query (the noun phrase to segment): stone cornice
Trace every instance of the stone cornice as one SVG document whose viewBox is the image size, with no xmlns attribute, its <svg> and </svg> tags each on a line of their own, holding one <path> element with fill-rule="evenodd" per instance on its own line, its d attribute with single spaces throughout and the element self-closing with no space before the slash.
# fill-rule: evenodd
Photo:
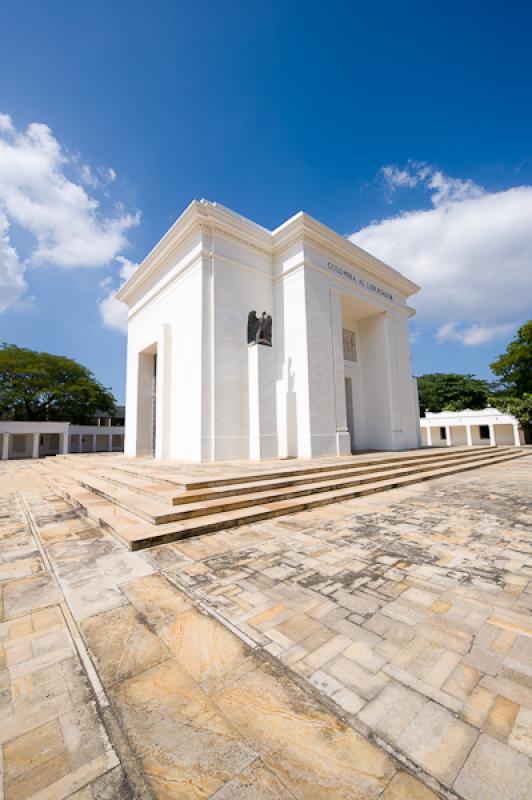
<svg viewBox="0 0 532 800">
<path fill-rule="evenodd" d="M 117 292 L 117 298 L 129 305 L 134 299 L 138 292 L 154 278 L 160 270 L 164 268 L 175 253 L 197 234 L 209 236 L 218 235 L 254 251 L 268 258 L 272 258 L 271 241 L 271 233 L 261 226 L 221 206 L 205 201 L 194 200 L 146 257 L 133 275 Z"/>
<path fill-rule="evenodd" d="M 303 212 L 299 212 L 273 231 L 273 252 L 275 257 L 280 255 L 299 241 L 307 242 L 314 245 L 325 254 L 335 253 L 340 259 L 353 268 L 361 268 L 394 288 L 406 297 L 419 292 L 420 287 L 397 271 L 321 223 Z"/>
<path fill-rule="evenodd" d="M 418 286 L 393 269 L 303 212 L 299 212 L 272 232 L 252 221 L 216 203 L 194 200 L 186 209 L 146 257 L 133 275 L 117 292 L 117 298 L 129 305 L 133 304 L 141 293 L 193 237 L 199 235 L 222 237 L 267 258 L 277 258 L 290 248 L 306 242 L 329 255 L 333 254 L 350 267 L 362 269 L 407 297 L 419 291 Z"/>
<path fill-rule="evenodd" d="M 246 238 L 224 227 L 218 226 L 213 226 L 211 230 L 212 235 L 219 235 L 240 245 L 246 247 L 267 257 L 271 258 L 272 254 L 271 247 L 266 247 L 259 245 L 248 237 Z"/>
</svg>

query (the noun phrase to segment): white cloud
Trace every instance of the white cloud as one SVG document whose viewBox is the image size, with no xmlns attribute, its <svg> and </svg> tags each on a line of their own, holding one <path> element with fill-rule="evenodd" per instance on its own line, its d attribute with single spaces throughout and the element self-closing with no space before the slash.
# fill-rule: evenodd
<svg viewBox="0 0 532 800">
<path fill-rule="evenodd" d="M 109 290 L 100 302 L 99 307 L 101 316 L 104 326 L 125 333 L 127 332 L 127 306 L 116 298 L 117 289 L 109 288 L 112 283 L 112 278 L 106 278 L 100 284 L 100 288 Z M 117 256 L 116 260 L 122 265 L 119 271 L 119 275 L 122 283 L 128 280 L 132 275 L 139 265 L 121 256 Z"/>
<path fill-rule="evenodd" d="M 439 326 L 438 341 L 459 341 L 466 345 L 479 345 L 510 333 L 522 319 L 530 315 L 530 298 L 532 282 L 532 186 L 522 186 L 498 192 L 488 192 L 472 182 L 451 178 L 427 165 L 413 163 L 403 170 L 393 167 L 381 170 L 390 192 L 399 187 L 424 186 L 430 193 L 432 209 L 407 212 L 373 223 L 349 237 L 353 242 L 402 272 L 421 286 L 423 291 L 413 299 L 421 321 Z"/>
<path fill-rule="evenodd" d="M 80 177 L 84 184 L 94 189 L 98 187 L 99 183 L 97 178 L 94 175 L 90 166 L 86 164 L 82 164 L 80 171 Z"/>
<path fill-rule="evenodd" d="M 69 155 L 54 136 L 50 128 L 43 124 L 31 123 L 25 131 L 17 131 L 8 115 L 0 113 L 0 212 L 5 222 L 1 231 L 2 243 L 0 266 L 1 281 L 8 281 L 23 292 L 25 267 L 51 264 L 67 268 L 82 267 L 101 267 L 112 261 L 127 244 L 127 231 L 140 221 L 140 213 L 127 213 L 119 205 L 105 213 L 95 192 L 116 179 L 116 173 L 110 168 L 101 168 L 94 172 L 88 164 L 79 165 L 79 157 Z M 22 257 L 7 236 L 7 223 L 14 229 L 22 231 L 24 242 L 30 241 L 31 245 Z M 10 305 L 9 294 L 2 294 L 3 307 Z"/>
<path fill-rule="evenodd" d="M 436 333 L 436 338 L 439 344 L 449 341 L 457 341 L 462 343 L 467 346 L 472 346 L 485 344 L 495 339 L 505 337 L 512 333 L 515 326 L 513 323 L 498 325 L 492 325 L 474 324 L 459 328 L 456 322 L 448 322 L 441 326 Z"/>
<path fill-rule="evenodd" d="M 447 203 L 480 197 L 484 193 L 484 189 L 469 179 L 465 180 L 450 177 L 426 162 L 409 161 L 405 168 L 394 165 L 388 165 L 381 168 L 380 172 L 386 188 L 387 197 L 391 200 L 398 189 L 406 188 L 410 189 L 421 186 L 431 191 L 431 201 L 434 206 L 438 206 Z"/>
<path fill-rule="evenodd" d="M 16 251 L 12 246 L 9 239 L 9 224 L 7 218 L 0 211 L 0 313 L 13 306 L 22 298 L 26 291 L 27 285 L 24 276 L 25 269 L 23 264 L 21 264 Z"/>
<path fill-rule="evenodd" d="M 117 176 L 114 169 L 105 167 L 101 167 L 97 169 L 97 174 L 95 174 L 92 168 L 87 164 L 82 164 L 79 171 L 80 177 L 83 183 L 94 190 L 102 188 L 107 184 L 115 181 Z"/>
<path fill-rule="evenodd" d="M 0 132 L 11 135 L 14 134 L 15 130 L 11 120 L 10 116 L 6 114 L 0 113 Z"/>
</svg>

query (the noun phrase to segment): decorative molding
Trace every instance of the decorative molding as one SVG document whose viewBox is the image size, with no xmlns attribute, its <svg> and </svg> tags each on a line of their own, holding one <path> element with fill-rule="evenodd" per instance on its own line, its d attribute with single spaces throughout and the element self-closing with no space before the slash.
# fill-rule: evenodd
<svg viewBox="0 0 532 800">
<path fill-rule="evenodd" d="M 266 257 L 271 258 L 272 256 L 272 249 L 267 249 L 257 244 L 250 239 L 247 239 L 225 228 L 218 226 L 212 226 L 211 230 L 213 235 L 219 235 L 240 245 L 255 251 Z"/>
<path fill-rule="evenodd" d="M 355 363 L 357 362 L 357 354 L 356 333 L 350 329 L 342 328 L 343 350 L 343 355 L 344 361 L 347 361 Z"/>
<path fill-rule="evenodd" d="M 172 273 L 166 276 L 164 281 L 155 289 L 152 294 L 145 296 L 129 307 L 128 317 L 128 321 L 132 319 L 136 316 L 144 309 L 147 304 L 159 299 L 171 288 L 170 284 L 181 281 L 194 268 L 206 257 L 210 258 L 211 254 L 201 250 L 192 257 L 188 259 L 184 262 L 176 273 Z"/>
<path fill-rule="evenodd" d="M 372 279 L 376 277 L 402 295 L 407 296 L 418 291 L 419 287 L 397 272 L 338 234 L 302 212 L 297 214 L 272 232 L 224 207 L 205 201 L 193 201 L 150 252 L 135 273 L 117 292 L 117 298 L 129 304 L 156 278 L 159 272 L 167 267 L 170 260 L 195 236 L 219 236 L 265 257 L 274 260 L 295 246 L 307 242 L 328 257 L 335 255 L 348 266 L 365 271 Z"/>
<path fill-rule="evenodd" d="M 303 241 L 306 235 L 302 232 L 295 235 L 277 247 L 274 247 L 272 253 L 274 258 L 276 258 L 300 242 L 304 242 Z"/>
<path fill-rule="evenodd" d="M 409 296 L 420 290 L 419 286 L 394 269 L 362 249 L 342 236 L 306 214 L 300 212 L 273 232 L 274 242 L 273 250 L 274 256 L 292 246 L 297 237 L 300 236 L 327 256 L 333 252 L 337 254 L 339 258 L 355 269 L 362 269 L 392 286 L 402 295 Z"/>
</svg>

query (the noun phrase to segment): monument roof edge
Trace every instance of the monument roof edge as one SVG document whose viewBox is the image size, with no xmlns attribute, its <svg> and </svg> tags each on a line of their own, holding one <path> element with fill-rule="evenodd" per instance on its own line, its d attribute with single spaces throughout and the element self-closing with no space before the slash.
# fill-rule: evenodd
<svg viewBox="0 0 532 800">
<path fill-rule="evenodd" d="M 274 251 L 284 246 L 294 237 L 298 235 L 308 233 L 322 244 L 332 248 L 341 255 L 348 259 L 353 259 L 371 272 L 394 284 L 408 296 L 415 294 L 422 288 L 400 272 L 353 243 L 340 234 L 303 211 L 299 211 L 279 226 L 272 232 L 274 243 Z"/>
<path fill-rule="evenodd" d="M 271 247 L 272 231 L 218 203 L 204 199 L 198 200 L 194 199 L 185 209 L 161 238 L 148 253 L 132 276 L 119 289 L 116 295 L 117 299 L 127 303 L 132 297 L 135 291 L 150 277 L 155 274 L 164 261 L 165 256 L 175 245 L 180 239 L 184 239 L 194 228 L 202 223 L 206 226 L 219 227 L 255 241 L 259 240 L 261 246 L 269 251 Z"/>
<path fill-rule="evenodd" d="M 155 272 L 163 259 L 166 252 L 174 245 L 176 240 L 184 235 L 203 215 L 204 202 L 193 199 L 170 227 L 147 254 L 133 274 L 118 290 L 116 294 L 117 299 L 127 303 L 136 289 L 151 275 Z"/>
</svg>

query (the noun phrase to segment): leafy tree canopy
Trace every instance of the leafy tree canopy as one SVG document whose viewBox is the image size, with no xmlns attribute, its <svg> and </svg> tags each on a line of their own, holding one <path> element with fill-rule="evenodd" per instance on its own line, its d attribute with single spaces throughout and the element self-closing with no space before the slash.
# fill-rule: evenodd
<svg viewBox="0 0 532 800">
<path fill-rule="evenodd" d="M 487 382 L 468 374 L 444 373 L 434 373 L 420 376 L 417 380 L 418 384 L 420 411 L 423 416 L 426 410 L 433 412 L 448 411 L 459 411 L 467 408 L 472 409 L 478 409 L 485 408 L 488 403 L 489 386 Z"/>
<path fill-rule="evenodd" d="M 532 425 L 532 393 L 525 393 L 522 397 L 508 396 L 497 394 L 491 396 L 490 401 L 492 405 L 502 412 L 511 414 L 515 416 L 521 424 L 524 429 Z"/>
<path fill-rule="evenodd" d="M 0 417 L 18 420 L 58 420 L 82 423 L 99 411 L 112 413 L 115 409 L 115 401 L 111 391 L 101 385 L 90 371 L 72 359 L 44 352 L 38 352 L 4 343 L 0 348 Z"/>
<path fill-rule="evenodd" d="M 526 394 L 532 394 L 532 319 L 519 328 L 516 336 L 507 347 L 506 352 L 498 357 L 491 365 L 491 371 L 500 378 L 500 387 L 510 395 L 519 398 Z"/>
<path fill-rule="evenodd" d="M 525 393 L 520 397 L 511 396 L 500 393 L 490 395 L 490 404 L 502 412 L 512 414 L 519 422 L 525 434 L 525 440 L 527 444 L 532 444 L 532 393 Z"/>
</svg>

